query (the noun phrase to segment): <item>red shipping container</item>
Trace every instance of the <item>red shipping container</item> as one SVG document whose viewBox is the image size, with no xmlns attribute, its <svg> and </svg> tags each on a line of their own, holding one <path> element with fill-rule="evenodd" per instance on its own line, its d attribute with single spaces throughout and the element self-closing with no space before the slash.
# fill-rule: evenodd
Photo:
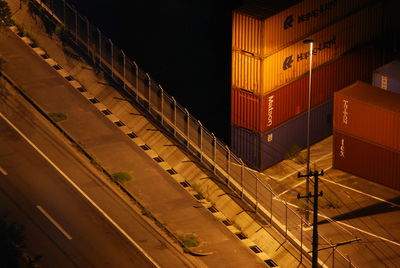
<svg viewBox="0 0 400 268">
<path fill-rule="evenodd" d="M 308 106 L 308 73 L 291 83 L 284 86 L 262 97 L 258 97 L 250 92 L 238 89 L 232 89 L 231 116 L 231 125 L 244 127 L 258 133 L 264 133 L 291 119 L 307 110 Z M 358 80 L 367 80 L 371 78 L 373 70 L 382 65 L 381 58 L 381 51 L 376 45 L 371 45 L 354 50 L 344 55 L 338 59 L 313 70 L 312 77 L 312 108 L 333 97 L 334 92 Z"/>
<path fill-rule="evenodd" d="M 389 149 L 400 152 L 400 95 L 392 92 L 385 91 L 365 83 L 359 81 L 335 93 L 334 98 L 334 130 L 341 132 L 383 147 Z"/>
<path fill-rule="evenodd" d="M 389 187 L 400 190 L 400 153 L 390 150 L 384 148 L 342 133 L 334 131 L 333 136 L 333 167 L 339 169 Z"/>
</svg>

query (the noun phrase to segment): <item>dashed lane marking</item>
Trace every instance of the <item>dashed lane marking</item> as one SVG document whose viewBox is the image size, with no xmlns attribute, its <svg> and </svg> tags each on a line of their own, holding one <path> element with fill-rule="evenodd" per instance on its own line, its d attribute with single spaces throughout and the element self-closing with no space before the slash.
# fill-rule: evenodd
<svg viewBox="0 0 400 268">
<path fill-rule="evenodd" d="M 1 166 L 0 168 L 0 172 L 4 175 L 7 176 L 8 174 L 5 170 L 5 168 L 4 170 Z"/>
<path fill-rule="evenodd" d="M 39 211 L 56 227 L 68 240 L 72 240 L 72 236 L 67 232 L 65 230 L 54 218 L 50 216 L 48 212 L 43 209 L 40 205 L 38 205 L 36 206 Z"/>
</svg>

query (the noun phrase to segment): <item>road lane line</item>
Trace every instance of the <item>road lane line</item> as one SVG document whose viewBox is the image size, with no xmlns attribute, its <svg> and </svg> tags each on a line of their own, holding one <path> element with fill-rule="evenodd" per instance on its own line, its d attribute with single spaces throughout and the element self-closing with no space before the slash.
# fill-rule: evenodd
<svg viewBox="0 0 400 268">
<path fill-rule="evenodd" d="M 149 256 L 147 252 L 145 252 L 143 248 L 138 245 L 117 223 L 107 214 L 82 190 L 54 163 L 31 141 L 27 137 L 7 118 L 0 112 L 0 116 L 30 145 L 46 160 L 70 183 L 80 194 L 104 216 L 115 228 L 119 230 L 121 234 L 127 238 L 142 254 L 157 267 L 160 268 L 160 266 Z"/>
<path fill-rule="evenodd" d="M 42 212 L 43 215 L 46 216 L 47 219 L 56 226 L 59 231 L 64 234 L 64 235 L 68 240 L 72 240 L 72 236 L 68 234 L 58 222 L 52 217 L 39 205 L 36 206 L 40 212 Z"/>
<path fill-rule="evenodd" d="M 0 166 L 0 171 L 3 175 L 7 176 L 9 174 L 1 167 Z"/>
</svg>

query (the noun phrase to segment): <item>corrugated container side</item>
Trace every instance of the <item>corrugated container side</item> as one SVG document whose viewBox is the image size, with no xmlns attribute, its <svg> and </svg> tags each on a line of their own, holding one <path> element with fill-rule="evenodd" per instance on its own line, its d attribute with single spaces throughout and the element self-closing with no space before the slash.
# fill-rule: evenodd
<svg viewBox="0 0 400 268">
<path fill-rule="evenodd" d="M 248 91 L 255 92 L 259 91 L 261 87 L 260 79 L 261 71 L 261 60 L 258 58 L 244 53 L 236 52 L 232 52 L 232 88 L 239 88 L 244 89 Z"/>
<path fill-rule="evenodd" d="M 254 169 L 260 170 L 260 154 L 259 156 L 260 148 L 260 135 L 247 129 L 241 127 L 237 127 L 231 126 L 231 144 L 232 150 L 237 156 L 241 158 L 246 165 Z"/>
<path fill-rule="evenodd" d="M 352 85 L 345 88 L 339 91 L 334 94 L 334 129 L 341 132 L 383 147 L 400 152 L 400 95 L 391 92 L 385 91 L 362 82 L 357 82 Z"/>
<path fill-rule="evenodd" d="M 244 128 L 235 126 L 231 126 L 231 133 L 232 149 L 238 156 L 242 158 L 245 163 L 251 167 L 258 170 L 263 170 L 285 159 L 287 153 L 295 146 L 302 148 L 306 148 L 306 139 L 307 113 L 303 113 L 297 117 L 274 129 L 262 135 Z M 310 110 L 311 114 L 310 142 L 315 143 L 330 135 L 332 130 L 332 99 Z"/>
<path fill-rule="evenodd" d="M 231 125 L 234 125 L 243 127 L 259 133 L 261 132 L 260 125 L 260 103 L 261 99 L 250 92 L 248 92 L 238 89 L 231 89 Z"/>
<path fill-rule="evenodd" d="M 232 89 L 231 116 L 231 124 L 237 126 L 245 127 L 259 133 L 264 133 L 295 117 L 307 110 L 308 106 L 308 73 L 296 80 L 270 93 L 261 98 L 256 96 L 250 92 Z M 381 50 L 373 44 L 353 51 L 341 57 L 333 62 L 319 67 L 313 70 L 312 81 L 312 107 L 321 103 L 333 97 L 333 92 L 341 89 L 346 86 L 351 84 L 357 80 L 368 80 L 371 76 L 372 71 L 381 65 Z"/>
<path fill-rule="evenodd" d="M 343 20 L 316 33 L 307 38 L 314 40 L 313 59 L 313 66 L 314 68 L 338 57 L 350 49 L 365 43 L 377 37 L 381 32 L 382 13 L 381 12 L 381 3 L 367 8 L 348 17 Z M 258 95 L 264 95 L 279 87 L 292 81 L 298 77 L 309 71 L 309 47 L 300 41 L 262 60 L 262 78 L 263 76 L 261 91 L 252 91 Z"/>
<path fill-rule="evenodd" d="M 400 191 L 400 153 L 383 148 L 340 132 L 334 131 L 333 138 L 333 168 L 340 169 L 372 181 L 395 189 Z"/>
<path fill-rule="evenodd" d="M 375 70 L 373 74 L 373 85 L 388 91 L 400 94 L 400 62 L 398 61 L 393 61 Z"/>
<path fill-rule="evenodd" d="M 232 35 L 232 51 L 236 50 L 249 52 L 257 56 L 261 56 L 261 20 L 256 19 L 250 16 L 237 12 L 233 12 Z"/>
<path fill-rule="evenodd" d="M 345 16 L 351 12 L 360 8 L 371 2 L 370 0 L 306 0 L 271 17 L 264 20 L 263 25 L 263 35 L 265 36 L 263 45 L 263 56 L 267 56 L 287 46 L 289 43 L 297 41 L 312 33 L 317 31 L 327 26 L 328 24 Z"/>
<path fill-rule="evenodd" d="M 285 159 L 287 153 L 295 146 L 297 146 L 304 150 L 307 144 L 306 140 L 307 130 L 307 111 L 282 125 L 266 133 L 262 137 L 262 141 L 261 164 L 260 162 L 261 171 Z M 311 110 L 310 133 L 310 143 L 313 144 L 331 135 L 332 131 L 332 116 L 333 102 L 332 99 L 320 105 L 315 107 Z"/>
</svg>

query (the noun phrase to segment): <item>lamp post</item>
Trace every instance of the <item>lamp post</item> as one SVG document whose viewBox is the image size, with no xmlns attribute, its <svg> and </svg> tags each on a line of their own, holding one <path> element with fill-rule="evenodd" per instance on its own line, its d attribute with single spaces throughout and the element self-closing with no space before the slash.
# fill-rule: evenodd
<svg viewBox="0 0 400 268">
<path fill-rule="evenodd" d="M 310 49 L 309 54 L 310 58 L 309 65 L 309 78 L 308 99 L 308 103 L 307 122 L 307 155 L 306 174 L 310 174 L 310 119 L 311 101 L 311 97 L 312 75 L 312 69 L 313 47 L 313 40 L 307 39 L 302 42 L 305 44 L 309 44 Z M 309 199 L 307 199 L 306 202 L 306 220 L 308 223 L 309 219 Z M 310 194 L 309 193 L 309 190 L 310 178 L 306 176 L 306 195 Z"/>
</svg>

